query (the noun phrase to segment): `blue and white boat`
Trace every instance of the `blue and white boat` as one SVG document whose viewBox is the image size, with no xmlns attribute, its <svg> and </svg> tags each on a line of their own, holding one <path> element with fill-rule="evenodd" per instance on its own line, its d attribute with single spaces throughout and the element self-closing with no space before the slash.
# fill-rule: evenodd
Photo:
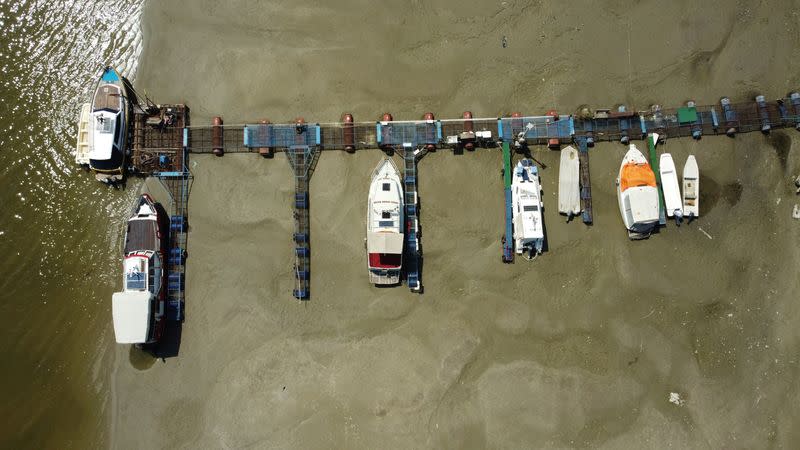
<svg viewBox="0 0 800 450">
<path fill-rule="evenodd" d="M 89 122 L 91 137 L 91 148 L 89 152 L 89 168 L 95 173 L 99 181 L 111 182 L 122 181 L 127 153 L 127 147 L 129 112 L 130 105 L 127 98 L 123 80 L 116 70 L 110 67 L 106 67 L 101 76 L 93 97 Z"/>
<path fill-rule="evenodd" d="M 512 198 L 513 232 L 516 253 L 531 259 L 542 253 L 544 244 L 544 232 L 542 218 L 542 207 L 541 190 L 537 166 L 529 159 L 522 159 L 517 164 L 513 172 L 512 185 L 511 184 Z"/>
</svg>

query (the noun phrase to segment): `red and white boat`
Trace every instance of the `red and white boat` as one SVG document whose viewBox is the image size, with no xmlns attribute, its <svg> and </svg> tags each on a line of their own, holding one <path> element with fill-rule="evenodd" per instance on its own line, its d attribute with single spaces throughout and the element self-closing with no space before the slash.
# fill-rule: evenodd
<svg viewBox="0 0 800 450">
<path fill-rule="evenodd" d="M 112 312 L 116 343 L 141 345 L 157 343 L 162 336 L 166 320 L 166 278 L 164 258 L 165 236 L 161 231 L 162 218 L 152 198 L 147 194 L 142 194 L 134 207 L 128 223 L 125 240 L 123 264 L 123 291 L 112 295 Z"/>
<path fill-rule="evenodd" d="M 404 236 L 401 232 L 404 218 L 403 211 L 403 191 L 399 172 L 392 159 L 387 157 L 380 162 L 373 173 L 369 193 L 367 217 L 367 237 L 366 241 L 369 275 L 370 282 L 377 285 L 392 285 L 400 282 Z"/>
</svg>

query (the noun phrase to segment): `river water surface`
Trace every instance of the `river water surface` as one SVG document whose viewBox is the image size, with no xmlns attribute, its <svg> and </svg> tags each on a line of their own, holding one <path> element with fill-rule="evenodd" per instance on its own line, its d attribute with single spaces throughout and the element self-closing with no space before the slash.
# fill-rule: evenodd
<svg viewBox="0 0 800 450">
<path fill-rule="evenodd" d="M 136 0 L 101 2 L 89 0 L 67 1 L 0 1 L 0 254 L 0 327 L 3 331 L 0 350 L 3 359 L 0 446 L 7 448 L 82 448 L 103 443 L 110 397 L 108 354 L 114 348 L 110 324 L 110 295 L 118 283 L 116 270 L 122 221 L 133 192 L 118 192 L 107 189 L 76 167 L 70 153 L 74 147 L 76 119 L 81 103 L 87 101 L 99 72 L 105 64 L 117 66 L 125 75 L 134 76 L 143 39 L 138 24 L 143 2 Z"/>
<path fill-rule="evenodd" d="M 671 139 L 658 152 L 670 151 L 680 167 L 688 154 L 697 154 L 701 175 L 701 219 L 678 228 L 671 224 L 647 241 L 629 242 L 619 217 L 614 181 L 626 147 L 604 142 L 590 152 L 595 224 L 567 223 L 556 212 L 558 153 L 539 146 L 530 150 L 541 168 L 548 251 L 534 262 L 500 263 L 500 235 L 503 231 L 501 157 L 497 148 L 454 155 L 447 149 L 426 155 L 419 167 L 425 294 L 368 285 L 363 244 L 369 174 L 383 155 L 377 150 L 322 153 L 311 182 L 312 300 L 301 304 L 292 299 L 292 176 L 283 156 L 267 160 L 251 154 L 193 155 L 186 313 L 178 355 L 160 363 L 114 343 L 110 296 L 120 286 L 119 257 L 125 215 L 142 182 L 132 179 L 125 191 L 106 188 L 75 166 L 71 156 L 78 112 L 104 65 L 113 65 L 158 103 L 188 103 L 196 126 L 220 114 L 229 124 L 268 118 L 276 123 L 303 116 L 310 121 L 334 121 L 347 110 L 359 121 L 375 120 L 386 110 L 398 119 L 416 119 L 429 110 L 446 119 L 469 109 L 479 118 L 519 111 L 532 115 L 556 107 L 565 114 L 585 102 L 594 107 L 678 105 L 691 98 L 708 105 L 726 94 L 741 102 L 760 92 L 772 99 L 800 86 L 800 6 L 795 0 L 764 4 L 684 1 L 594 2 L 571 8 L 549 1 L 466 2 L 455 0 L 380 2 L 353 0 L 307 4 L 277 0 L 63 1 L 0 1 L 0 354 L 2 358 L 0 448 L 569 448 L 798 448 L 800 391 L 798 277 L 800 229 L 790 215 L 796 197 L 791 182 L 800 170 L 797 133 L 791 129 L 729 138 Z"/>
</svg>

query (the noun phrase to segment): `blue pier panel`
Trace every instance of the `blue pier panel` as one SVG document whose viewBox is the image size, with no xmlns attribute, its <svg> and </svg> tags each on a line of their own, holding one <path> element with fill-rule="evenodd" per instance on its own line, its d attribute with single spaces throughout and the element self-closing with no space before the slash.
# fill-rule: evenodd
<svg viewBox="0 0 800 450">
<path fill-rule="evenodd" d="M 502 120 L 502 119 L 497 118 L 498 133 L 498 137 L 500 140 L 504 140 L 505 139 L 504 136 Z"/>
<path fill-rule="evenodd" d="M 647 129 L 645 120 L 644 115 L 639 115 L 640 121 L 640 125 L 642 137 L 643 139 L 646 137 L 647 133 Z"/>
<path fill-rule="evenodd" d="M 719 127 L 719 121 L 715 110 L 712 106 L 710 110 L 712 121 L 712 126 L 716 131 Z"/>
</svg>

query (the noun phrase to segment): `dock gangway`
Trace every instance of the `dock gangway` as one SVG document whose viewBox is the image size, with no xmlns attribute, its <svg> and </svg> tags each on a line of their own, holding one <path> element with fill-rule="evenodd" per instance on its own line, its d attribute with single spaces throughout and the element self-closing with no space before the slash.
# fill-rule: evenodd
<svg viewBox="0 0 800 450">
<path fill-rule="evenodd" d="M 585 224 L 593 224 L 592 198 L 589 161 L 588 143 L 586 136 L 580 136 L 575 138 L 578 147 L 580 174 L 580 195 L 582 210 L 582 219 Z"/>
<path fill-rule="evenodd" d="M 314 147 L 306 145 L 294 145 L 287 149 L 285 153 L 294 172 L 295 187 L 294 208 L 293 216 L 295 224 L 293 239 L 295 246 L 294 252 L 295 256 L 294 272 L 295 276 L 295 287 L 292 295 L 299 300 L 307 300 L 310 296 L 310 226 L 309 203 L 309 173 L 317 154 Z"/>
<path fill-rule="evenodd" d="M 185 306 L 185 262 L 187 254 L 188 222 L 188 200 L 192 177 L 188 169 L 180 172 L 160 172 L 156 174 L 160 182 L 170 196 L 170 202 L 172 206 L 169 223 L 169 235 L 166 258 L 167 262 L 167 299 L 168 315 L 171 320 L 183 321 Z"/>
<path fill-rule="evenodd" d="M 295 188 L 293 217 L 295 226 L 292 238 L 294 246 L 294 282 L 293 297 L 300 300 L 308 300 L 310 296 L 310 211 L 309 182 L 319 155 L 320 131 L 319 125 L 308 125 L 301 122 L 291 125 L 260 125 L 243 127 L 241 134 L 243 149 L 276 148 L 283 150 L 293 171 Z"/>
<path fill-rule="evenodd" d="M 420 232 L 418 216 L 417 167 L 417 157 L 423 150 L 408 146 L 403 149 L 404 169 L 404 204 L 406 223 L 405 268 L 407 285 L 412 291 L 420 292 L 422 288 L 420 267 L 422 254 L 420 244 Z"/>
<path fill-rule="evenodd" d="M 509 142 L 502 142 L 503 160 L 504 196 L 505 232 L 502 241 L 502 260 L 506 263 L 511 263 L 514 259 L 514 255 L 513 220 L 511 183 L 512 177 L 511 154 Z"/>
</svg>

